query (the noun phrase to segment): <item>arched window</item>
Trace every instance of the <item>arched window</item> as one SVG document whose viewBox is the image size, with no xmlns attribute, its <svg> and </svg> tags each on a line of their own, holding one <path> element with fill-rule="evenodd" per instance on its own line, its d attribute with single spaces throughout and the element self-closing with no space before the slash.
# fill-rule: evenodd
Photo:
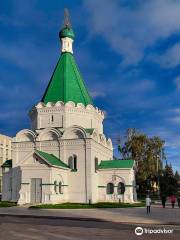
<svg viewBox="0 0 180 240">
<path fill-rule="evenodd" d="M 57 181 L 54 181 L 54 190 L 57 194 Z"/>
<path fill-rule="evenodd" d="M 125 186 L 124 183 L 120 182 L 118 183 L 117 192 L 120 196 L 120 194 L 124 194 L 125 190 Z"/>
<path fill-rule="evenodd" d="M 62 190 L 62 182 L 59 182 L 59 193 L 62 194 L 63 193 Z"/>
<path fill-rule="evenodd" d="M 113 194 L 114 192 L 114 184 L 112 183 L 108 183 L 107 185 L 107 189 L 106 190 L 107 194 Z"/>
<path fill-rule="evenodd" d="M 75 155 L 71 156 L 70 156 L 68 160 L 68 164 L 70 168 L 70 169 L 75 170 L 77 170 L 77 156 Z"/>
<path fill-rule="evenodd" d="M 95 158 L 94 162 L 95 172 L 97 172 L 98 168 L 98 158 Z"/>
</svg>

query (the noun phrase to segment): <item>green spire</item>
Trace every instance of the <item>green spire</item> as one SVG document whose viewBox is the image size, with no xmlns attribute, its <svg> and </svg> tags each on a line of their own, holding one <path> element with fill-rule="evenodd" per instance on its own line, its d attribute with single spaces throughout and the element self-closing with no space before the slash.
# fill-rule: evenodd
<svg viewBox="0 0 180 240">
<path fill-rule="evenodd" d="M 57 64 L 49 83 L 43 96 L 42 101 L 43 103 L 61 101 L 65 103 L 69 101 L 73 101 L 75 103 L 83 103 L 85 106 L 89 104 L 93 104 L 90 96 L 87 90 L 76 63 L 73 55 L 72 46 L 73 40 L 75 36 L 70 24 L 69 15 L 67 9 L 65 12 L 64 26 L 59 35 L 61 39 L 62 45 L 62 50 L 60 58 Z"/>
<path fill-rule="evenodd" d="M 53 74 L 49 83 L 42 99 L 42 102 L 46 103 L 49 102 L 53 102 L 62 101 L 65 103 L 69 101 L 73 101 L 75 103 L 83 103 L 85 106 L 89 104 L 93 104 L 90 96 L 86 88 L 83 80 L 80 74 L 79 70 L 77 66 L 74 58 L 72 54 L 68 52 L 64 52 L 66 53 L 62 53 L 60 58 L 57 64 Z"/>
</svg>

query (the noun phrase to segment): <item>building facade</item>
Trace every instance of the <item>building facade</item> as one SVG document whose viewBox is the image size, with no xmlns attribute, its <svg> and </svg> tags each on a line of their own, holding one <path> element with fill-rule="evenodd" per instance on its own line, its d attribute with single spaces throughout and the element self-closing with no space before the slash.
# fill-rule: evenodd
<svg viewBox="0 0 180 240">
<path fill-rule="evenodd" d="M 73 55 L 73 43 L 75 35 L 68 22 L 59 33 L 62 47 L 61 54 L 50 81 L 40 102 L 33 107 L 29 112 L 29 116 L 31 120 L 31 129 L 25 129 L 18 132 L 14 138 L 12 143 L 13 149 L 12 161 L 6 161 L 3 165 L 3 200 L 12 201 L 16 201 L 20 204 L 31 203 L 55 203 L 68 202 L 93 203 L 101 201 L 119 201 L 132 202 L 136 200 L 135 181 L 135 162 L 132 160 L 113 160 L 113 148 L 111 139 L 105 136 L 103 128 L 104 113 L 94 105 L 83 80 Z"/>
<path fill-rule="evenodd" d="M 0 134 L 0 166 L 6 161 L 6 160 L 11 159 L 12 150 L 11 146 L 12 138 L 8 136 Z M 2 170 L 0 167 L 0 193 L 1 195 L 2 189 Z"/>
</svg>

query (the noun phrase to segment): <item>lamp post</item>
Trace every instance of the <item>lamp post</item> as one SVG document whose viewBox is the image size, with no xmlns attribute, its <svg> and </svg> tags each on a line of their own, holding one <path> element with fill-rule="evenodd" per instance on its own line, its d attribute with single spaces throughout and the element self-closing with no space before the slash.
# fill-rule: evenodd
<svg viewBox="0 0 180 240">
<path fill-rule="evenodd" d="M 159 160 L 160 158 L 158 154 L 157 159 L 157 193 L 158 197 L 160 197 L 160 193 L 159 184 Z"/>
<path fill-rule="evenodd" d="M 147 193 L 149 196 L 150 191 L 150 187 L 151 181 L 148 177 L 146 181 L 147 181 Z"/>
</svg>

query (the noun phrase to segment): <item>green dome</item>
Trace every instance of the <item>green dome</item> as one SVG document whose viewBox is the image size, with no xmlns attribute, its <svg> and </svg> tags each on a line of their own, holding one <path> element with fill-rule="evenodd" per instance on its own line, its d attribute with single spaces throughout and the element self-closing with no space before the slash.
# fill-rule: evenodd
<svg viewBox="0 0 180 240">
<path fill-rule="evenodd" d="M 74 39 L 75 37 L 75 35 L 72 29 L 72 28 L 65 26 L 67 27 L 65 27 L 60 31 L 59 36 L 61 38 L 70 37 L 68 38 Z"/>
</svg>

